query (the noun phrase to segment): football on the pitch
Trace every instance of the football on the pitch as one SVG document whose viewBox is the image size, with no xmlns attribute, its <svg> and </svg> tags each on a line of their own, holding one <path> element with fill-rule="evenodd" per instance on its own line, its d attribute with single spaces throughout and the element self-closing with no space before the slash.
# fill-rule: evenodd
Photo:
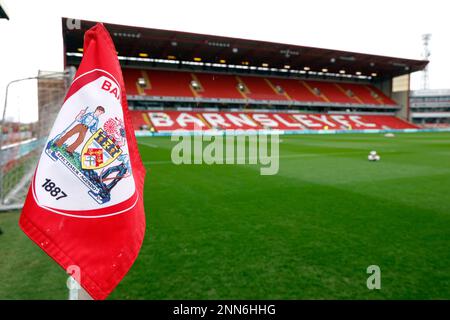
<svg viewBox="0 0 450 320">
<path fill-rule="evenodd" d="M 376 151 L 371 151 L 368 156 L 368 160 L 371 161 L 378 161 L 380 160 L 380 156 L 378 155 Z"/>
</svg>

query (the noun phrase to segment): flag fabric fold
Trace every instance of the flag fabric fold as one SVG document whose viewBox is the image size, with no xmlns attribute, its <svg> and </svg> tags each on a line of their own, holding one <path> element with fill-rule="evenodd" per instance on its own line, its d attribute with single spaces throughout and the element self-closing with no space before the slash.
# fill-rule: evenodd
<svg viewBox="0 0 450 320">
<path fill-rule="evenodd" d="M 114 44 L 108 32 L 102 24 L 98 24 L 85 32 L 83 58 L 50 133 L 36 169 L 21 215 L 19 223 L 22 231 L 64 269 L 76 267 L 80 269 L 79 284 L 95 299 L 104 299 L 110 294 L 132 266 L 139 252 L 145 234 L 145 217 L 143 201 L 145 170 L 140 157 L 135 136 L 129 115 L 123 78 Z"/>
</svg>

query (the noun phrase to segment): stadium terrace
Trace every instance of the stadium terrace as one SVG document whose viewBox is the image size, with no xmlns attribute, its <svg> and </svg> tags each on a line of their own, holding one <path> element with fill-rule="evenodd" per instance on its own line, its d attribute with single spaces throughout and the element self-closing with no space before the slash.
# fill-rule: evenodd
<svg viewBox="0 0 450 320">
<path fill-rule="evenodd" d="M 179 129 L 193 130 L 194 125 L 215 130 L 236 129 L 317 131 L 336 130 L 407 130 L 420 128 L 410 123 L 409 98 L 409 75 L 426 67 L 429 61 L 399 58 L 279 43 L 120 25 L 105 23 L 113 39 L 122 68 L 129 108 L 132 112 L 133 125 L 140 135 L 153 135 Z M 66 66 L 77 68 L 83 55 L 82 45 L 84 32 L 95 24 L 90 21 L 62 18 Z"/>
<path fill-rule="evenodd" d="M 323 114 L 288 113 L 266 112 L 207 112 L 189 111 L 185 112 L 177 111 L 151 111 L 144 113 L 140 111 L 132 111 L 132 116 L 134 120 L 136 130 L 145 129 L 148 124 L 155 131 L 160 132 L 178 130 L 182 129 L 187 130 L 194 130 L 195 126 L 203 130 L 231 130 L 243 129 L 266 130 L 270 129 L 287 130 L 321 130 L 384 129 L 388 126 L 393 129 L 398 129 L 417 128 L 417 127 L 393 116 L 385 115 L 374 116 L 370 115 Z"/>
</svg>

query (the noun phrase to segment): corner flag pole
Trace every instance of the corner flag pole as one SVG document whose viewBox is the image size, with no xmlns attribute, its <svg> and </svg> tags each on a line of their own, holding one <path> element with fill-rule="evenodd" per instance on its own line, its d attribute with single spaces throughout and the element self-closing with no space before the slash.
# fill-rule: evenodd
<svg viewBox="0 0 450 320">
<path fill-rule="evenodd" d="M 66 283 L 69 290 L 69 295 L 68 300 L 93 300 L 93 298 L 83 289 L 79 283 L 81 282 L 81 277 L 80 268 L 77 266 L 72 266 L 74 265 L 67 267 L 67 272 L 70 276 L 68 278 Z"/>
</svg>

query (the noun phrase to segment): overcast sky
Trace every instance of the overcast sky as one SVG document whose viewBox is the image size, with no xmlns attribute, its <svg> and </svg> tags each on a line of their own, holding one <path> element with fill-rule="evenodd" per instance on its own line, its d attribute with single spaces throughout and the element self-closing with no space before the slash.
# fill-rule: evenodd
<svg viewBox="0 0 450 320">
<path fill-rule="evenodd" d="M 3 105 L 5 85 L 13 79 L 36 75 L 39 70 L 59 71 L 63 69 L 61 17 L 67 17 L 122 24 L 270 41 L 417 59 L 421 59 L 422 49 L 421 34 L 432 33 L 430 46 L 431 53 L 429 69 L 430 89 L 450 88 L 450 18 L 450 2 L 442 0 L 419 1 L 415 0 L 380 0 L 376 1 L 354 0 L 320 0 L 308 1 L 268 0 L 186 1 L 181 0 L 161 1 L 131 1 L 56 0 L 0 0 L 8 12 L 10 21 L 0 20 L 0 105 Z M 11 89 L 11 102 L 21 107 L 28 105 L 35 94 L 35 82 L 15 84 Z M 422 76 L 415 74 L 412 80 L 412 89 L 420 89 Z"/>
</svg>

